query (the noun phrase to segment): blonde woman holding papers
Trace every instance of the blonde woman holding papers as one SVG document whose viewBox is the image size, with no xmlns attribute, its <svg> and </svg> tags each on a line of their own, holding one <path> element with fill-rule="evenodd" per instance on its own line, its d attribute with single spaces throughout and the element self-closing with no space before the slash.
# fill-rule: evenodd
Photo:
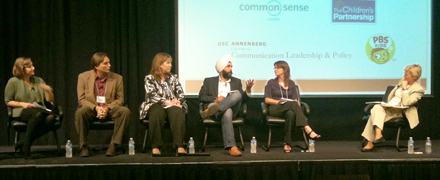
<svg viewBox="0 0 440 180">
<path fill-rule="evenodd" d="M 385 104 L 378 104 L 374 106 L 371 110 L 371 115 L 362 134 L 362 136 L 368 140 L 367 145 L 360 150 L 363 152 L 367 152 L 372 151 L 375 144 L 379 144 L 385 141 L 385 140 L 382 134 L 383 126 L 385 122 L 395 117 L 401 117 L 403 112 L 406 116 L 409 122 L 410 128 L 412 129 L 417 126 L 419 122 L 417 110 L 413 105 L 419 101 L 423 95 L 425 91 L 423 87 L 416 81 L 420 78 L 422 70 L 420 65 L 414 64 L 406 67 L 404 71 L 405 73 L 403 77 L 399 82 L 397 86 L 391 91 L 388 97 L 388 102 Z M 402 106 L 406 106 L 409 108 L 394 108 L 397 107 L 401 107 Z"/>
</svg>

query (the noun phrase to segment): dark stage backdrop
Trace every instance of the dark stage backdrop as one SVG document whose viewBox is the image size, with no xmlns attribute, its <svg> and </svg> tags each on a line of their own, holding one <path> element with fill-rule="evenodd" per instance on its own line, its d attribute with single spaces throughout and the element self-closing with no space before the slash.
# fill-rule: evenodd
<svg viewBox="0 0 440 180">
<path fill-rule="evenodd" d="M 157 52 L 167 52 L 174 57 L 172 72 L 177 73 L 176 40 L 176 2 L 172 0 L 147 0 L 129 1 L 121 0 L 117 1 L 103 0 L 90 1 L 86 0 L 70 1 L 43 0 L 27 1 L 5 0 L 0 3 L 0 57 L 1 61 L 0 74 L 0 92 L 3 100 L 4 88 L 8 80 L 12 75 L 12 69 L 15 59 L 20 56 L 31 57 L 36 68 L 36 75 L 41 77 L 53 88 L 56 99 L 56 104 L 63 106 L 66 114 L 61 128 L 58 132 L 62 144 L 69 138 L 77 145 L 78 139 L 74 124 L 74 113 L 77 107 L 76 87 L 78 74 L 90 69 L 90 58 L 96 52 L 106 52 L 109 56 L 112 66 L 112 71 L 121 74 L 124 78 L 125 100 L 133 115 L 126 133 L 125 143 L 129 137 L 134 137 L 138 145 L 142 140 L 145 129 L 138 122 L 139 106 L 144 99 L 143 78 L 150 71 L 152 59 Z M 329 97 L 319 98 L 315 97 L 301 99 L 310 105 L 312 112 L 310 116 L 310 123 L 315 130 L 323 136 L 321 140 L 361 140 L 360 134 L 365 123 L 361 121 L 365 101 L 379 100 L 381 97 L 367 97 L 347 98 Z M 439 110 L 440 99 L 439 92 L 439 48 L 439 3 L 434 0 L 433 17 L 438 17 L 433 20 L 433 47 L 434 97 L 423 97 L 419 110 L 421 123 L 411 134 L 418 139 L 423 139 L 430 135 L 434 140 L 440 138 L 438 131 L 440 127 Z M 259 103 L 264 100 L 260 98 L 252 98 L 248 103 L 250 113 L 244 129 L 244 138 L 247 143 L 254 134 L 262 141 L 267 140 L 267 127 L 260 122 L 262 117 Z M 204 129 L 200 124 L 197 110 L 198 102 L 196 98 L 189 98 L 190 111 L 187 122 L 187 136 L 194 136 L 199 146 L 202 139 Z M 7 144 L 6 124 L 7 120 L 6 108 L 4 103 L 0 103 L 0 146 Z M 89 137 L 91 143 L 109 143 L 111 131 L 91 131 Z M 36 144 L 55 144 L 51 134 L 36 140 Z M 220 135 L 221 131 L 217 130 L 217 135 L 210 136 L 209 141 L 221 141 Z M 281 140 L 279 135 L 274 139 Z"/>
</svg>

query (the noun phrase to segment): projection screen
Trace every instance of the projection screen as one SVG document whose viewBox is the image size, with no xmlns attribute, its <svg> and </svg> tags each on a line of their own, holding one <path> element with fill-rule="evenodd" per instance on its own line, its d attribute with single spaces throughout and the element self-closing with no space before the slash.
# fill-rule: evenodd
<svg viewBox="0 0 440 180">
<path fill-rule="evenodd" d="M 382 95 L 387 85 L 395 85 L 404 74 L 404 68 L 411 64 L 420 64 L 423 69 L 419 83 L 426 88 L 426 94 L 431 94 L 431 10 L 432 2 L 428 0 L 388 0 L 384 1 L 366 0 L 236 0 L 178 0 L 178 74 L 186 95 L 197 95 L 205 77 L 218 76 L 215 66 L 218 59 L 227 54 L 233 55 L 233 75 L 243 80 L 254 79 L 258 82 L 253 88 L 253 95 L 263 95 L 266 81 L 275 77 L 273 67 L 274 62 L 281 60 L 287 61 L 291 69 L 291 77 L 300 87 L 302 95 L 320 96 L 333 95 Z"/>
</svg>

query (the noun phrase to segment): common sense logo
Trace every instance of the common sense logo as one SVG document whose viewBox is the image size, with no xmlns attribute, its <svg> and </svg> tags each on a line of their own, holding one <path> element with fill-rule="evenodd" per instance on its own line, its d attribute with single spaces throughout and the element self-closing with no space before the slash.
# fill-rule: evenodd
<svg viewBox="0 0 440 180">
<path fill-rule="evenodd" d="M 279 1 L 275 0 L 271 0 L 266 4 L 240 4 L 239 6 L 239 10 L 242 11 L 247 11 L 266 12 L 272 16 L 276 16 L 280 14 L 281 12 L 286 11 L 309 11 L 309 6 L 307 5 L 282 5 Z"/>
<path fill-rule="evenodd" d="M 372 61 L 377 64 L 384 64 L 391 60 L 393 57 L 395 53 L 395 44 L 392 38 L 389 36 L 385 34 L 375 34 L 369 38 L 366 44 L 366 49 L 365 47 L 367 57 Z"/>
</svg>

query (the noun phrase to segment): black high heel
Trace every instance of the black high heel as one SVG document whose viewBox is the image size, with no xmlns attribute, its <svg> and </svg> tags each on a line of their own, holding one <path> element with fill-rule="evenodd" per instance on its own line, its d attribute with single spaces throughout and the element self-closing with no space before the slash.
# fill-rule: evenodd
<svg viewBox="0 0 440 180">
<path fill-rule="evenodd" d="M 315 140 L 321 137 L 321 135 L 320 135 L 315 132 L 316 136 L 315 137 L 311 137 L 311 135 L 314 131 L 313 130 L 308 133 L 306 134 L 308 135 L 310 139 Z"/>
</svg>

